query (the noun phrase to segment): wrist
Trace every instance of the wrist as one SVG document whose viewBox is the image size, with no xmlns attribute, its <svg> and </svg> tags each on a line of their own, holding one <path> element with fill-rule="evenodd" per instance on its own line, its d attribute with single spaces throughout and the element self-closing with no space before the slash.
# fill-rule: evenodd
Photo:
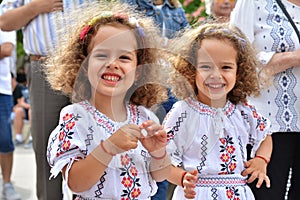
<svg viewBox="0 0 300 200">
<path fill-rule="evenodd" d="M 150 152 L 151 157 L 157 160 L 160 160 L 165 158 L 167 154 L 166 150 L 164 149 L 163 153 L 162 151 L 151 152 L 151 154 Z"/>
<path fill-rule="evenodd" d="M 181 177 L 181 185 L 184 189 L 183 180 L 184 182 L 184 178 L 187 173 L 187 171 L 183 171 Z"/>
<path fill-rule="evenodd" d="M 258 158 L 264 160 L 267 165 L 270 161 L 270 159 L 268 159 L 268 158 L 261 155 L 257 155 L 253 158 Z"/>
<path fill-rule="evenodd" d="M 114 156 L 117 155 L 108 150 L 110 148 L 107 148 L 107 145 L 105 145 L 103 140 L 101 140 L 100 143 L 100 145 L 103 151 L 107 154 L 111 156 Z"/>
</svg>

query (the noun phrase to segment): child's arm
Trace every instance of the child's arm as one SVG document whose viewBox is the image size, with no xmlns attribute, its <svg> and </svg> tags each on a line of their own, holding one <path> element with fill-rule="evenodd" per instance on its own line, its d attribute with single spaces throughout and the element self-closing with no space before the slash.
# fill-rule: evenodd
<svg viewBox="0 0 300 200">
<path fill-rule="evenodd" d="M 136 148 L 138 144 L 138 140 L 141 136 L 140 129 L 137 125 L 131 124 L 126 125 L 119 129 L 106 140 L 101 142 L 86 158 L 74 162 L 71 167 L 68 174 L 68 185 L 71 190 L 75 192 L 82 192 L 87 190 L 93 186 L 99 179 L 103 174 L 108 165 L 111 161 L 114 155 Z M 63 174 L 65 178 L 66 166 L 63 169 Z"/>
<path fill-rule="evenodd" d="M 272 139 L 271 135 L 267 135 L 267 136 L 260 146 L 256 152 L 256 156 L 245 163 L 245 165 L 246 169 L 242 172 L 242 175 L 245 176 L 250 175 L 248 182 L 249 183 L 253 182 L 255 179 L 259 179 L 256 185 L 257 188 L 260 188 L 264 180 L 266 183 L 266 187 L 270 188 L 270 182 L 269 178 L 266 173 L 267 169 L 267 165 L 270 160 L 273 146 L 272 143 Z"/>
<path fill-rule="evenodd" d="M 141 126 L 140 125 L 141 132 L 145 129 L 146 135 L 140 138 L 140 140 L 143 146 L 147 149 L 151 156 L 152 157 L 150 165 L 150 171 L 151 175 L 154 180 L 159 182 L 167 179 L 168 176 L 170 172 L 171 167 L 171 163 L 166 151 L 167 138 L 167 134 L 166 132 L 161 125 L 151 120 L 150 120 L 143 122 Z"/>
<path fill-rule="evenodd" d="M 190 172 L 184 171 L 183 169 L 173 166 L 172 165 L 170 176 L 169 174 L 168 181 L 176 185 L 182 186 L 184 189 L 185 198 L 190 199 L 196 198 L 195 197 L 196 193 L 194 189 L 196 186 L 197 177 L 197 173 L 198 173 L 196 169 Z"/>
</svg>

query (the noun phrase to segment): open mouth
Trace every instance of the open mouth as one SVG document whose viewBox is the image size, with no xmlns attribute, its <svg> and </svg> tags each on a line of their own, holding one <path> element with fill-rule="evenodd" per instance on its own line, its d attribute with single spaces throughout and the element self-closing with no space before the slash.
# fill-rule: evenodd
<svg viewBox="0 0 300 200">
<path fill-rule="evenodd" d="M 103 74 L 101 77 L 102 79 L 110 82 L 116 82 L 120 80 L 121 78 L 121 76 L 114 74 Z"/>
<path fill-rule="evenodd" d="M 210 88 L 215 89 L 220 89 L 226 86 L 225 85 L 225 84 L 220 83 L 218 84 L 206 83 L 205 85 Z"/>
</svg>

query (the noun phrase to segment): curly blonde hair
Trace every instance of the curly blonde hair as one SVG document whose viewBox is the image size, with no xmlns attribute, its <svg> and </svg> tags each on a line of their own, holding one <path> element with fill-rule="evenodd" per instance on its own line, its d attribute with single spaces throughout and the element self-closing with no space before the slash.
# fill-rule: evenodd
<svg viewBox="0 0 300 200">
<path fill-rule="evenodd" d="M 201 46 L 201 42 L 205 39 L 210 39 L 210 38 L 229 41 L 237 53 L 237 79 L 234 88 L 227 94 L 227 99 L 236 104 L 240 102 L 246 102 L 248 97 L 252 95 L 257 96 L 260 94 L 259 85 L 256 69 L 260 64 L 256 57 L 256 52 L 243 33 L 236 27 L 231 26 L 227 23 L 208 23 L 200 26 L 194 29 L 188 30 L 184 33 L 182 37 L 177 39 L 172 46 L 172 51 L 176 56 L 171 59 L 174 66 L 170 76 L 169 83 L 172 88 L 173 93 L 175 94 L 177 98 L 182 99 L 192 96 L 196 98 L 198 91 L 196 85 L 196 74 L 197 52 Z"/>
<path fill-rule="evenodd" d="M 93 38 L 101 27 L 108 24 L 113 26 L 122 24 L 132 30 L 136 38 L 138 46 L 137 51 L 138 64 L 137 69 L 137 79 L 132 87 L 127 91 L 126 100 L 134 104 L 149 107 L 162 102 L 167 99 L 166 83 L 164 83 L 165 78 L 161 72 L 161 66 L 159 60 L 161 54 L 158 30 L 151 18 L 147 18 L 139 14 L 126 4 L 122 4 L 114 1 L 110 2 L 103 1 L 95 3 L 88 3 L 70 12 L 69 16 L 73 23 L 68 26 L 61 29 L 62 37 L 58 38 L 59 42 L 57 47 L 53 53 L 45 62 L 45 67 L 48 81 L 53 89 L 60 91 L 71 98 L 73 102 L 78 102 L 91 98 L 91 86 L 85 73 L 80 70 L 87 70 L 89 46 Z M 88 25 L 90 27 L 85 33 L 82 39 L 82 34 Z M 135 20 L 134 24 L 129 20 L 133 16 Z M 103 14 L 105 13 L 113 13 L 111 14 Z"/>
</svg>

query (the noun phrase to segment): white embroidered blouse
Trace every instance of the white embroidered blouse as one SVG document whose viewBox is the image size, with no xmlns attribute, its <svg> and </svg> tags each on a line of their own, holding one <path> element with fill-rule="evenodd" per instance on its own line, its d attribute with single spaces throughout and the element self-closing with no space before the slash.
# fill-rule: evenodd
<svg viewBox="0 0 300 200">
<path fill-rule="evenodd" d="M 127 105 L 127 120 L 121 123 L 113 121 L 99 111 L 87 101 L 85 101 L 67 106 L 61 110 L 59 125 L 54 129 L 49 138 L 47 152 L 47 158 L 50 165 L 52 167 L 51 172 L 52 176 L 50 178 L 57 176 L 61 171 L 63 167 L 67 165 L 66 178 L 68 175 L 68 171 L 75 160 L 84 158 L 94 150 L 99 145 L 101 140 L 105 140 L 124 124 L 140 124 L 146 120 L 151 119 L 158 122 L 158 118 L 149 110 L 142 106 L 137 106 L 130 104 Z M 149 165 L 151 160 L 151 156 L 143 146 L 139 143 L 137 148 L 114 156 L 112 160 L 102 176 L 100 177 L 98 182 L 87 191 L 79 193 L 77 199 L 119 199 L 123 200 L 138 199 L 148 199 L 157 192 L 157 187 L 149 172 Z M 65 184 L 64 195 L 67 195 L 67 181 Z"/>
<path fill-rule="evenodd" d="M 246 144 L 253 144 L 252 157 L 267 134 L 271 134 L 269 121 L 256 112 L 255 108 L 251 105 L 247 104 L 241 104 L 235 105 L 228 101 L 223 109 L 216 109 L 203 104 L 192 98 L 188 98 L 174 104 L 173 107 L 166 117 L 164 122 L 164 126 L 168 131 L 168 141 L 167 150 L 171 157 L 172 165 L 181 167 L 187 171 L 198 169 L 198 180 L 196 190 L 197 195 L 195 199 L 212 199 L 225 200 L 238 198 L 250 200 L 254 198 L 250 188 L 246 184 L 247 177 L 243 177 L 241 173 L 244 169 L 244 162 L 247 158 Z M 184 199 L 184 194 L 181 186 L 177 186 L 172 199 Z"/>
</svg>

